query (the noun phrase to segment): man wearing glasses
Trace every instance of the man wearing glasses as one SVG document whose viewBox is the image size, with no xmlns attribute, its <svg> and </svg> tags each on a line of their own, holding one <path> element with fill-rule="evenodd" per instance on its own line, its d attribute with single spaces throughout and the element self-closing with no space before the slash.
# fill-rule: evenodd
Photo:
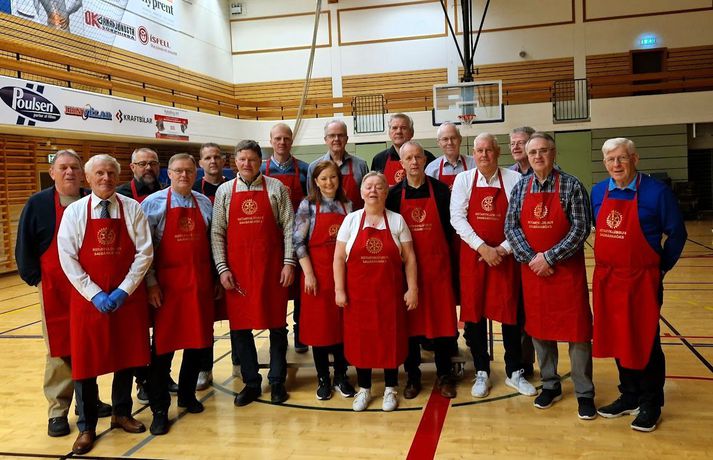
<svg viewBox="0 0 713 460">
<path fill-rule="evenodd" d="M 161 189 L 158 179 L 160 171 L 160 166 L 157 153 L 153 150 L 149 148 L 138 148 L 132 154 L 130 167 L 134 176 L 130 182 L 123 184 L 116 189 L 117 193 L 134 199 L 140 203 L 149 195 Z"/>
<path fill-rule="evenodd" d="M 353 211 L 363 208 L 364 204 L 361 197 L 360 188 L 362 179 L 369 171 L 367 163 L 363 160 L 346 152 L 346 146 L 348 141 L 347 128 L 346 124 L 342 120 L 334 119 L 326 123 L 324 130 L 324 137 L 325 143 L 328 149 L 327 153 L 310 163 L 308 170 L 307 184 L 308 190 L 311 188 L 312 180 L 311 181 L 312 173 L 317 164 L 323 161 L 330 160 L 335 162 L 339 166 L 342 177 L 342 186 L 347 196 L 352 203 L 352 207 Z"/>
<path fill-rule="evenodd" d="M 586 421 L 595 418 L 597 414 L 594 404 L 594 386 L 592 380 L 592 316 L 590 308 L 583 247 L 591 229 L 591 209 L 588 195 L 583 185 L 577 178 L 554 168 L 556 151 L 554 139 L 547 134 L 535 132 L 530 138 L 525 148 L 534 173 L 524 178 L 513 187 L 505 224 L 505 234 L 517 261 L 521 262 L 522 282 L 527 332 L 533 339 L 539 362 L 544 389 L 534 402 L 536 408 L 547 409 L 562 398 L 560 378 L 557 372 L 558 351 L 557 341 L 568 342 L 572 378 L 578 402 L 578 417 Z"/>
<path fill-rule="evenodd" d="M 535 130 L 528 126 L 513 128 L 510 134 L 510 148 L 511 154 L 515 163 L 508 168 L 515 171 L 516 171 L 523 175 L 526 175 L 532 172 L 528 158 L 525 149 L 525 145 Z"/>
</svg>

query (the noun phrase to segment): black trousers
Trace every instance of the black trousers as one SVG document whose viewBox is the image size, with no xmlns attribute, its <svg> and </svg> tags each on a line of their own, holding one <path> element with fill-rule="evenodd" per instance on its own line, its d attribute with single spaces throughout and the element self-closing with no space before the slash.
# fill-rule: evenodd
<svg viewBox="0 0 713 460">
<path fill-rule="evenodd" d="M 451 368 L 451 356 L 453 356 L 453 345 L 456 340 L 456 337 L 440 337 L 432 339 L 437 376 L 439 377 L 450 374 Z M 404 364 L 404 368 L 407 374 L 407 378 L 409 382 L 419 382 L 421 378 L 421 372 L 420 368 L 421 360 L 421 344 L 425 337 L 421 336 L 415 336 L 408 339 L 408 354 Z"/>
<path fill-rule="evenodd" d="M 363 388 L 370 389 L 372 381 L 372 368 L 356 368 L 358 384 L 359 388 Z M 385 386 L 390 387 L 398 387 L 398 368 L 394 368 L 392 369 L 384 369 Z"/>
<path fill-rule="evenodd" d="M 98 409 L 97 405 L 99 399 L 98 392 L 97 377 L 92 377 L 87 379 L 75 380 L 75 395 L 77 407 L 79 414 L 77 424 L 79 431 L 95 431 L 98 418 Z M 112 411 L 113 415 L 122 416 L 130 416 L 132 408 L 132 399 L 131 395 L 132 381 L 135 369 L 130 368 L 114 372 L 112 386 Z"/>
<path fill-rule="evenodd" d="M 344 355 L 344 348 L 343 344 L 335 344 L 337 345 L 323 346 L 313 346 L 312 349 L 313 358 L 318 377 L 319 378 L 328 378 L 330 374 L 329 369 L 329 354 L 334 355 L 334 360 L 333 364 L 335 377 L 342 377 L 346 375 L 348 364 Z"/>
<path fill-rule="evenodd" d="M 660 337 L 660 328 L 657 329 L 648 363 L 644 369 L 640 370 L 630 369 L 622 367 L 620 361 L 616 359 L 620 382 L 619 389 L 626 404 L 637 404 L 641 407 L 655 411 L 664 405 L 665 363 L 665 356 L 661 346 Z"/>
<path fill-rule="evenodd" d="M 262 381 L 262 377 L 259 373 L 259 366 L 254 338 L 251 329 L 231 331 L 231 335 L 235 334 L 237 353 L 240 361 L 242 377 L 245 384 L 252 387 L 260 387 Z M 287 371 L 286 353 L 288 341 L 287 338 L 288 331 L 286 326 L 278 328 L 270 329 L 270 369 L 268 375 L 268 380 L 270 384 L 279 383 L 285 383 Z"/>
<path fill-rule="evenodd" d="M 199 371 L 204 372 L 208 372 L 212 371 L 213 367 L 214 355 L 214 348 L 212 343 L 209 348 L 200 349 Z"/>
<path fill-rule="evenodd" d="M 473 358 L 476 371 L 484 371 L 490 374 L 490 357 L 488 353 L 487 346 L 488 337 L 487 332 L 487 320 L 484 316 L 478 323 L 468 322 L 465 323 L 464 336 L 470 348 Z M 505 350 L 504 359 L 507 376 L 522 368 L 521 333 L 521 329 L 519 325 L 512 325 L 502 324 L 503 345 Z"/>
<path fill-rule="evenodd" d="M 152 412 L 162 411 L 167 412 L 170 406 L 171 398 L 168 389 L 171 365 L 174 352 L 158 355 L 152 349 L 152 360 L 149 370 L 148 391 L 150 404 Z M 195 395 L 197 380 L 200 369 L 200 361 L 205 349 L 187 349 L 183 351 L 183 357 L 179 374 L 178 387 L 178 400 L 182 402 L 188 402 L 195 399 Z"/>
</svg>

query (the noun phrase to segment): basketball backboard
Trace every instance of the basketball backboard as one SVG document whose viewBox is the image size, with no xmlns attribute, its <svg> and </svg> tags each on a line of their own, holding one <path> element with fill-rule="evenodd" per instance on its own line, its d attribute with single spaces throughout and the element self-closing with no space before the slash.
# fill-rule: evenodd
<svg viewBox="0 0 713 460">
<path fill-rule="evenodd" d="M 448 121 L 458 124 L 462 123 L 463 117 L 474 123 L 488 123 L 504 121 L 504 111 L 502 103 L 502 81 L 491 81 L 469 82 L 462 83 L 433 85 L 433 125 L 436 126 Z"/>
</svg>

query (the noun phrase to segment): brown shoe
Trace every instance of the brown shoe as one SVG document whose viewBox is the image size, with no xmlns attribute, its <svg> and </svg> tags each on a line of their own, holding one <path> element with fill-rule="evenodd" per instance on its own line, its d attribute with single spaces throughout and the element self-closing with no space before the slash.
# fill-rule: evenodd
<svg viewBox="0 0 713 460">
<path fill-rule="evenodd" d="M 96 439 L 96 431 L 82 431 L 77 438 L 74 443 L 72 447 L 72 452 L 75 454 L 83 454 L 87 453 L 92 450 L 94 443 Z"/>
<path fill-rule="evenodd" d="M 407 383 L 404 392 L 404 399 L 413 399 L 418 396 L 421 390 L 421 385 L 420 381 L 407 381 Z"/>
<path fill-rule="evenodd" d="M 111 428 L 121 428 L 125 431 L 131 433 L 141 433 L 146 431 L 146 428 L 143 423 L 142 423 L 131 416 L 121 416 L 113 415 L 111 419 Z"/>
<path fill-rule="evenodd" d="M 443 376 L 439 377 L 437 385 L 441 395 L 445 398 L 452 399 L 456 397 L 456 388 L 454 383 L 452 379 L 448 374 Z"/>
</svg>

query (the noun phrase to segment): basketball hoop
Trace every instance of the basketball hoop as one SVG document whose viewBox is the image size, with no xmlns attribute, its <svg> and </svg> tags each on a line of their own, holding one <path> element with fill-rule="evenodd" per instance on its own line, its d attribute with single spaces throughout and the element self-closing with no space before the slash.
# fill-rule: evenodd
<svg viewBox="0 0 713 460">
<path fill-rule="evenodd" d="M 462 114 L 458 116 L 458 118 L 462 124 L 470 128 L 475 120 L 476 116 L 475 114 Z"/>
</svg>

